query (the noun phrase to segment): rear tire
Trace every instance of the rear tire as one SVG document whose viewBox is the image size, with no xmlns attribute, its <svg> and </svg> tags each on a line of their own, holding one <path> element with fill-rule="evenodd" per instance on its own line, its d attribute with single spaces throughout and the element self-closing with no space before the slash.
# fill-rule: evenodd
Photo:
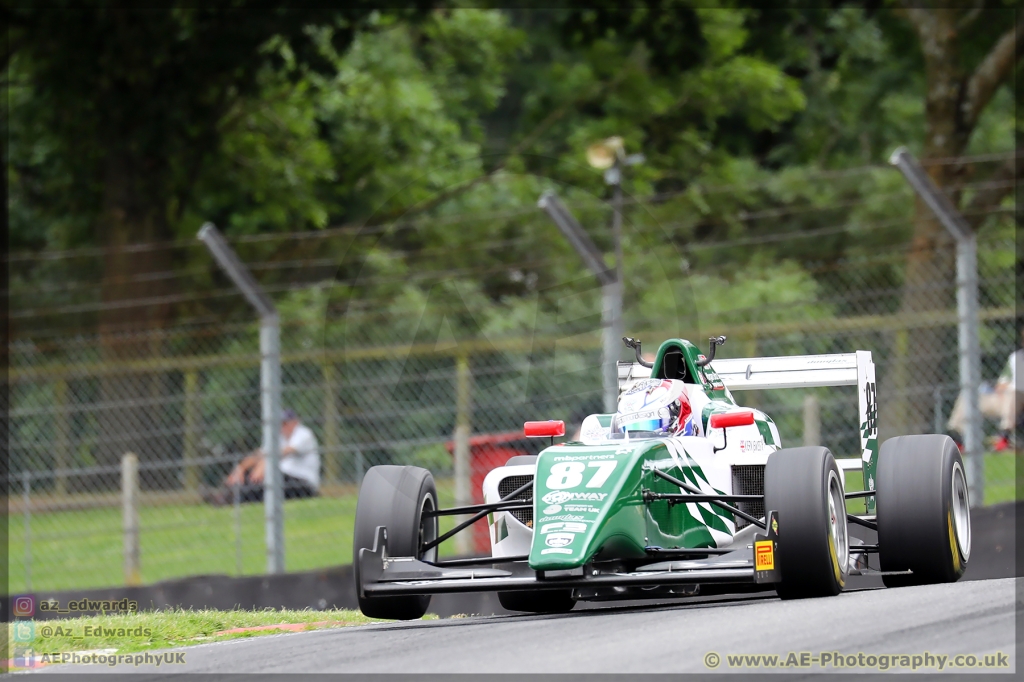
<svg viewBox="0 0 1024 682">
<path fill-rule="evenodd" d="M 366 473 L 360 488 L 356 512 L 353 547 L 353 566 L 358 596 L 360 582 L 359 565 L 359 553 L 362 548 L 372 549 L 378 525 L 387 527 L 387 555 L 394 557 L 413 557 L 430 561 L 436 560 L 437 547 L 423 554 L 419 550 L 422 545 L 438 537 L 438 517 L 423 517 L 423 511 L 438 509 L 438 504 L 435 484 L 430 471 L 416 466 L 372 466 Z M 359 597 L 359 608 L 365 616 L 376 618 L 402 620 L 419 619 L 425 614 L 431 599 L 429 595 L 384 597 Z"/>
<path fill-rule="evenodd" d="M 502 607 L 507 610 L 514 611 L 551 614 L 568 612 L 573 608 L 576 602 L 571 590 L 544 590 L 533 592 L 499 592 L 498 597 Z"/>
<path fill-rule="evenodd" d="M 776 590 L 781 599 L 789 599 L 837 595 L 842 591 L 849 569 L 849 541 L 842 475 L 830 451 L 823 447 L 803 447 L 776 451 L 769 456 L 765 472 L 765 511 L 775 510 L 778 514 L 778 560 L 782 581 L 776 584 Z"/>
<path fill-rule="evenodd" d="M 876 514 L 881 571 L 914 571 L 906 575 L 882 575 L 883 582 L 888 587 L 954 582 L 964 574 L 971 550 L 970 510 L 965 472 L 961 454 L 954 441 L 945 434 L 897 436 L 884 442 L 880 448 L 875 486 Z"/>
</svg>

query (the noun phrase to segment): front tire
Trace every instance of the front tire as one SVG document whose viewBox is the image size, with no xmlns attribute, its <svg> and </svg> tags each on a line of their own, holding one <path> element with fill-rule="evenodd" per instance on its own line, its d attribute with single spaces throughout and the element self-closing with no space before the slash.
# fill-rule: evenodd
<svg viewBox="0 0 1024 682">
<path fill-rule="evenodd" d="M 883 582 L 888 587 L 954 582 L 964 575 L 971 549 L 970 509 L 967 484 L 962 457 L 954 441 L 944 434 L 897 436 L 884 442 L 880 448 L 875 486 L 880 569 L 884 571 L 913 571 L 903 575 L 882 575 Z"/>
<path fill-rule="evenodd" d="M 789 599 L 837 595 L 842 591 L 849 569 L 849 545 L 844 490 L 840 471 L 831 452 L 825 447 L 803 447 L 776 451 L 769 456 L 765 472 L 765 509 L 778 511 L 778 560 L 782 581 L 776 584 L 776 590 L 781 599 Z"/>
<path fill-rule="evenodd" d="M 422 545 L 438 537 L 438 520 L 436 516 L 424 516 L 424 512 L 438 510 L 436 487 L 431 472 L 420 467 L 387 465 L 371 467 L 366 473 L 360 488 L 356 512 L 353 547 L 353 563 L 357 597 L 360 583 L 359 553 L 362 548 L 372 549 L 378 525 L 387 527 L 387 555 L 395 557 L 414 557 L 428 561 L 436 561 L 437 547 L 425 553 L 419 552 Z M 358 597 L 360 609 L 368 617 L 399 620 L 419 619 L 424 615 L 430 603 L 430 595 L 382 597 Z"/>
</svg>

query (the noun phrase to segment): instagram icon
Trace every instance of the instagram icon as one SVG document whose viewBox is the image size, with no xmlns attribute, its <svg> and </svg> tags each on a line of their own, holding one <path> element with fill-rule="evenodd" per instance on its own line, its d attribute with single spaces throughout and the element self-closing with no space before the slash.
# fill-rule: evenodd
<svg viewBox="0 0 1024 682">
<path fill-rule="evenodd" d="M 35 604 L 34 597 L 30 596 L 19 596 L 14 598 L 13 603 L 13 613 L 15 617 L 33 617 L 35 610 Z"/>
</svg>

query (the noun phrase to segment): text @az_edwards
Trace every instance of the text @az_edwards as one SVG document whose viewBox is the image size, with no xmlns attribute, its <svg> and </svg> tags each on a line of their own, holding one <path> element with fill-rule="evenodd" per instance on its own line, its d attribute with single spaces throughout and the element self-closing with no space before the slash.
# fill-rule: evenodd
<svg viewBox="0 0 1024 682">
<path fill-rule="evenodd" d="M 981 655 L 965 654 L 933 654 L 929 652 L 914 654 L 870 654 L 863 652 L 846 654 L 836 651 L 826 652 L 790 652 L 786 654 L 725 654 L 724 661 L 729 669 L 761 668 L 798 669 L 816 668 L 836 670 L 862 668 L 881 670 L 903 669 L 908 670 L 931 669 L 937 670 L 952 669 L 1009 669 L 1009 656 L 1002 652 L 989 653 Z M 710 669 L 718 669 L 723 662 L 723 657 L 716 652 L 710 652 L 704 656 L 704 665 Z"/>
<path fill-rule="evenodd" d="M 58 600 L 54 599 L 40 600 L 38 607 L 40 612 L 58 613 L 63 614 L 85 612 L 120 612 L 133 613 L 138 611 L 138 601 L 126 599 L 114 600 L 87 599 L 69 600 L 66 606 L 62 606 Z"/>
<path fill-rule="evenodd" d="M 86 624 L 76 628 L 70 625 L 43 625 L 37 629 L 41 638 L 62 637 L 67 637 L 75 639 L 84 639 L 106 637 L 129 637 L 148 638 L 152 636 L 152 628 L 140 626 L 132 627 L 116 627 Z"/>
</svg>

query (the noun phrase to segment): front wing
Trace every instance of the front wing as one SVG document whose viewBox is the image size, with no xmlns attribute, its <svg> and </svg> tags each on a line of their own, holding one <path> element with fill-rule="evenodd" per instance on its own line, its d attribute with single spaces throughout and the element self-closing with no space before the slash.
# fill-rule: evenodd
<svg viewBox="0 0 1024 682">
<path fill-rule="evenodd" d="M 778 582 L 780 574 L 778 562 L 778 537 L 771 522 L 776 513 L 770 511 L 767 535 L 755 535 L 752 545 L 698 560 L 673 557 L 671 550 L 651 552 L 650 561 L 627 571 L 615 562 L 597 562 L 571 570 L 547 571 L 531 570 L 524 559 L 511 561 L 507 558 L 495 558 L 491 566 L 457 566 L 458 562 L 426 562 L 410 557 L 390 557 L 387 552 L 387 528 L 378 526 L 373 548 L 362 548 L 359 554 L 359 591 L 362 598 L 390 596 L 490 591 L 531 591 L 553 589 L 591 589 L 733 583 L 768 584 Z M 695 555 L 700 550 L 687 550 Z"/>
</svg>

